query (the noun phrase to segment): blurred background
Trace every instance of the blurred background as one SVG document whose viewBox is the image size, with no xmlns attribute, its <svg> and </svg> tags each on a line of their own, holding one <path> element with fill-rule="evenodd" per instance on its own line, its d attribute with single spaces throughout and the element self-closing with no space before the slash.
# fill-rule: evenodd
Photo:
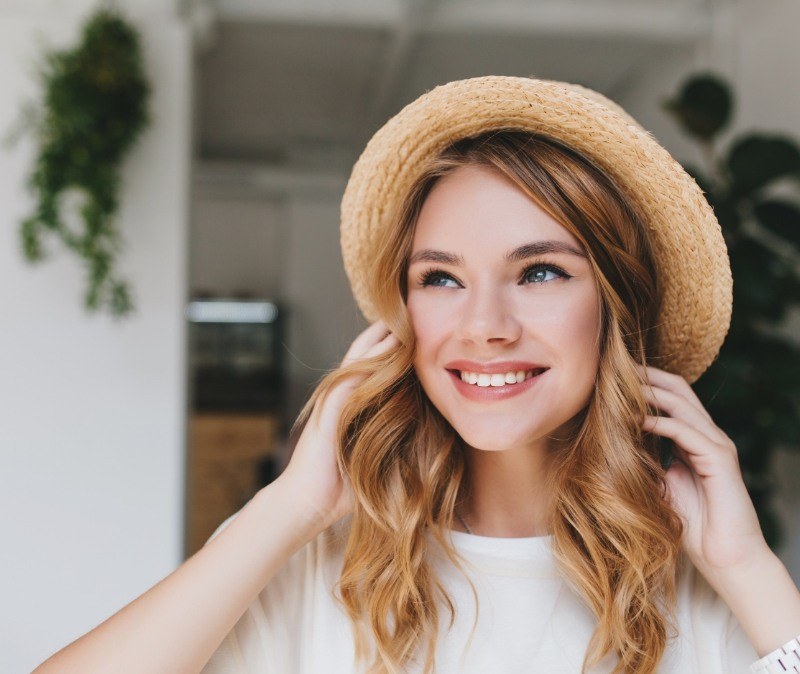
<svg viewBox="0 0 800 674">
<path fill-rule="evenodd" d="M 617 101 L 681 161 L 702 165 L 708 150 L 688 137 L 661 106 L 693 72 L 712 71 L 727 80 L 736 93 L 735 117 L 719 139 L 722 143 L 745 130 L 761 129 L 800 137 L 800 46 L 796 37 L 800 6 L 795 0 L 286 0 L 142 0 L 99 3 L 88 0 L 3 0 L 0 11 L 0 135 L 25 121 L 26 103 L 42 95 L 38 70 L 45 52 L 75 47 L 87 18 L 100 6 L 120 9 L 140 36 L 143 70 L 150 84 L 149 122 L 123 161 L 116 220 L 121 237 L 118 270 L 130 283 L 135 310 L 123 318 L 83 308 L 86 268 L 62 246 L 46 240 L 47 262 L 33 266 L 22 257 L 19 227 L 34 205 L 26 184 L 38 146 L 30 133 L 0 150 L 0 294 L 3 319 L 0 334 L 0 594 L 0 673 L 29 671 L 56 650 L 86 632 L 168 574 L 201 546 L 218 524 L 279 474 L 288 458 L 288 429 L 318 379 L 340 360 L 352 339 L 366 326 L 350 295 L 339 251 L 338 208 L 350 169 L 371 134 L 396 111 L 428 89 L 454 79 L 487 74 L 532 76 L 582 83 Z M 800 454 L 779 446 L 770 460 L 770 489 L 784 532 L 779 554 L 800 583 Z M 785 334 L 800 334 L 796 312 L 785 323 Z"/>
</svg>

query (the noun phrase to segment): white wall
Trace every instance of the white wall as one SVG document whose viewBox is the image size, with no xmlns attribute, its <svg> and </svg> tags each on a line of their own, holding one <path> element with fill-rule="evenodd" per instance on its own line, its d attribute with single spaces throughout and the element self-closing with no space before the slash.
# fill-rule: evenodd
<svg viewBox="0 0 800 674">
<path fill-rule="evenodd" d="M 279 290 L 285 243 L 283 239 L 282 205 L 279 200 L 256 195 L 234 197 L 199 195 L 193 199 L 190 235 L 190 288 L 192 292 L 205 289 L 219 295 L 233 295 L 245 291 L 264 297 L 273 297 Z"/>
<path fill-rule="evenodd" d="M 53 257 L 37 268 L 22 261 L 17 225 L 33 204 L 23 187 L 34 154 L 30 139 L 0 153 L 0 304 L 3 314 L 0 342 L 0 575 L 0 672 L 24 672 L 103 620 L 168 574 L 182 561 L 184 458 L 184 324 L 181 313 L 185 298 L 187 205 L 188 201 L 191 44 L 186 30 L 161 4 L 158 14 L 149 15 L 139 3 L 136 18 L 144 41 L 147 71 L 153 86 L 153 123 L 125 165 L 120 227 L 125 241 L 121 270 L 132 282 L 139 311 L 130 319 L 116 324 L 108 316 L 86 316 L 81 305 L 85 279 L 77 260 L 55 245 Z M 24 101 L 36 95 L 35 68 L 42 44 L 64 47 L 75 43 L 79 21 L 90 2 L 39 2 L 6 2 L 0 8 L 0 132 L 6 132 Z"/>
<path fill-rule="evenodd" d="M 288 248 L 289 254 L 284 277 L 284 294 L 292 309 L 289 319 L 287 336 L 292 352 L 287 361 L 291 384 L 289 392 L 291 410 L 298 410 L 313 389 L 314 385 L 328 368 L 338 365 L 355 336 L 367 326 L 354 301 L 343 267 L 339 237 L 339 205 L 341 193 L 289 201 L 287 210 L 289 227 Z"/>
</svg>

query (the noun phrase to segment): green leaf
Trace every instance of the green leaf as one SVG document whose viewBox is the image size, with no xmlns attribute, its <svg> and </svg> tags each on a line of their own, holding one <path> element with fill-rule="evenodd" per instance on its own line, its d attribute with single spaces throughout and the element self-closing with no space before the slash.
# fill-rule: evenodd
<svg viewBox="0 0 800 674">
<path fill-rule="evenodd" d="M 800 346 L 782 336 L 765 334 L 758 337 L 759 341 L 758 348 L 760 354 L 757 371 L 763 387 L 769 390 L 782 392 L 787 391 L 797 392 L 800 385 Z"/>
<path fill-rule="evenodd" d="M 794 269 L 787 268 L 786 273 L 782 281 L 780 288 L 780 292 L 784 300 L 787 305 L 796 305 L 800 304 L 800 280 Z"/>
<path fill-rule="evenodd" d="M 717 410 L 719 414 L 732 414 L 732 419 L 736 420 L 738 416 L 733 412 L 742 400 L 747 400 L 751 397 L 754 366 L 751 358 L 741 352 L 730 339 L 724 345 L 717 359 L 709 369 L 693 386 L 699 398 L 711 409 Z"/>
<path fill-rule="evenodd" d="M 773 436 L 785 447 L 796 450 L 800 450 L 800 415 L 797 410 L 797 407 L 790 404 L 783 404 L 777 408 L 777 412 L 775 421 L 771 428 Z"/>
<path fill-rule="evenodd" d="M 784 297 L 777 291 L 784 277 L 782 271 L 775 261 L 774 253 L 752 238 L 743 238 L 738 241 L 737 245 L 729 250 L 733 279 L 733 315 L 742 314 L 748 316 L 750 320 L 754 318 L 766 318 L 772 321 L 780 320 L 784 315 L 787 308 Z"/>
<path fill-rule="evenodd" d="M 684 83 L 676 97 L 662 101 L 662 106 L 683 128 L 687 133 L 708 142 L 727 125 L 732 115 L 733 105 L 733 97 L 729 86 L 724 80 L 710 73 L 706 73 L 693 76 Z"/>
<path fill-rule="evenodd" d="M 125 282 L 113 282 L 111 289 L 111 297 L 110 301 L 112 314 L 119 317 L 129 314 L 133 309 L 133 304 L 128 286 Z"/>
<path fill-rule="evenodd" d="M 115 315 L 126 313 L 132 305 L 126 285 L 112 282 L 116 255 L 120 251 L 122 239 L 113 220 L 119 204 L 121 162 L 149 121 L 148 102 L 150 90 L 144 71 L 138 33 L 115 10 L 102 8 L 92 14 L 84 26 L 81 42 L 72 49 L 45 54 L 41 75 L 41 112 L 34 116 L 38 151 L 28 184 L 36 200 L 35 214 L 21 223 L 21 237 L 26 257 L 32 260 L 41 257 L 40 233 L 51 230 L 67 248 L 76 252 L 87 267 L 87 287 L 84 294 L 84 305 L 91 310 L 108 309 Z M 86 201 L 80 212 L 83 227 L 70 229 L 65 225 L 59 197 L 65 190 L 78 188 L 86 192 Z"/>
<path fill-rule="evenodd" d="M 732 238 L 739 235 L 741 228 L 741 218 L 737 202 L 726 195 L 722 195 L 713 201 L 712 206 L 716 217 L 720 224 L 727 242 L 730 245 Z"/>
<path fill-rule="evenodd" d="M 756 204 L 753 209 L 755 217 L 766 228 L 796 246 L 800 246 L 800 207 L 793 203 L 782 199 L 767 199 Z"/>
<path fill-rule="evenodd" d="M 776 179 L 789 175 L 800 174 L 800 150 L 793 140 L 786 137 L 755 134 L 738 139 L 732 146 L 727 159 L 727 163 L 732 179 L 731 191 L 736 195 L 747 196 Z"/>
<path fill-rule="evenodd" d="M 26 259 L 30 262 L 37 262 L 43 259 L 44 255 L 41 244 L 40 233 L 40 224 L 36 218 L 31 217 L 24 220 L 21 226 L 21 235 L 23 252 Z"/>
</svg>

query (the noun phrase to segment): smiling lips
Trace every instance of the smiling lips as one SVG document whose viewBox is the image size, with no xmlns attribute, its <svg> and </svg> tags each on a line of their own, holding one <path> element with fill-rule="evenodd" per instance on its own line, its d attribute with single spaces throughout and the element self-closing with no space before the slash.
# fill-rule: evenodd
<svg viewBox="0 0 800 674">
<path fill-rule="evenodd" d="M 473 361 L 460 360 L 448 363 L 446 367 L 457 390 L 468 399 L 482 401 L 503 399 L 520 394 L 532 387 L 549 368 L 538 364 L 520 361 L 506 361 L 484 364 Z"/>
<path fill-rule="evenodd" d="M 486 387 L 490 386 L 497 387 L 503 386 L 507 384 L 518 384 L 531 377 L 544 371 L 543 369 L 525 371 L 521 370 L 495 374 L 482 373 L 463 371 L 460 372 L 461 380 L 471 385 L 476 385 L 482 387 Z"/>
</svg>

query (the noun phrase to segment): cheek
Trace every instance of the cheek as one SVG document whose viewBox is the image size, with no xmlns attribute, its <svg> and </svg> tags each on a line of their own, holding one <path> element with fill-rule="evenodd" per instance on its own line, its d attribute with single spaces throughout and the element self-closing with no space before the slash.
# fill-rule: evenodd
<svg viewBox="0 0 800 674">
<path fill-rule="evenodd" d="M 576 303 L 576 307 L 572 314 L 570 322 L 571 326 L 576 338 L 592 343 L 599 343 L 600 315 L 600 300 L 594 288 L 592 292 L 588 292 Z"/>
<path fill-rule="evenodd" d="M 429 357 L 430 345 L 432 338 L 431 331 L 433 327 L 429 318 L 424 311 L 421 311 L 419 305 L 415 301 L 409 300 L 407 307 L 409 318 L 415 341 L 415 346 L 413 364 L 418 377 L 423 384 L 425 380 L 425 371 L 424 364 Z"/>
<path fill-rule="evenodd" d="M 440 367 L 442 362 L 442 347 L 447 341 L 449 337 L 448 331 L 452 324 L 448 317 L 434 307 L 421 302 L 411 301 L 407 303 L 409 318 L 415 339 L 415 350 L 413 360 L 413 365 L 418 379 L 429 399 L 433 401 L 439 401 L 446 379 L 443 378 L 444 372 Z"/>
<path fill-rule="evenodd" d="M 576 371 L 592 379 L 599 360 L 600 316 L 599 303 L 596 297 L 584 297 L 581 301 L 555 307 L 548 313 L 549 332 L 555 349 L 562 359 L 562 365 L 567 365 Z"/>
<path fill-rule="evenodd" d="M 418 357 L 424 358 L 431 347 L 441 340 L 447 321 L 443 320 L 441 314 L 424 306 L 421 302 L 411 300 L 407 306 L 409 317 L 416 342 Z"/>
<path fill-rule="evenodd" d="M 595 307 L 589 308 L 591 309 L 576 312 L 565 321 L 567 337 L 571 343 L 577 348 L 581 349 L 584 354 L 589 357 L 596 353 L 599 342 L 599 315 Z"/>
</svg>

